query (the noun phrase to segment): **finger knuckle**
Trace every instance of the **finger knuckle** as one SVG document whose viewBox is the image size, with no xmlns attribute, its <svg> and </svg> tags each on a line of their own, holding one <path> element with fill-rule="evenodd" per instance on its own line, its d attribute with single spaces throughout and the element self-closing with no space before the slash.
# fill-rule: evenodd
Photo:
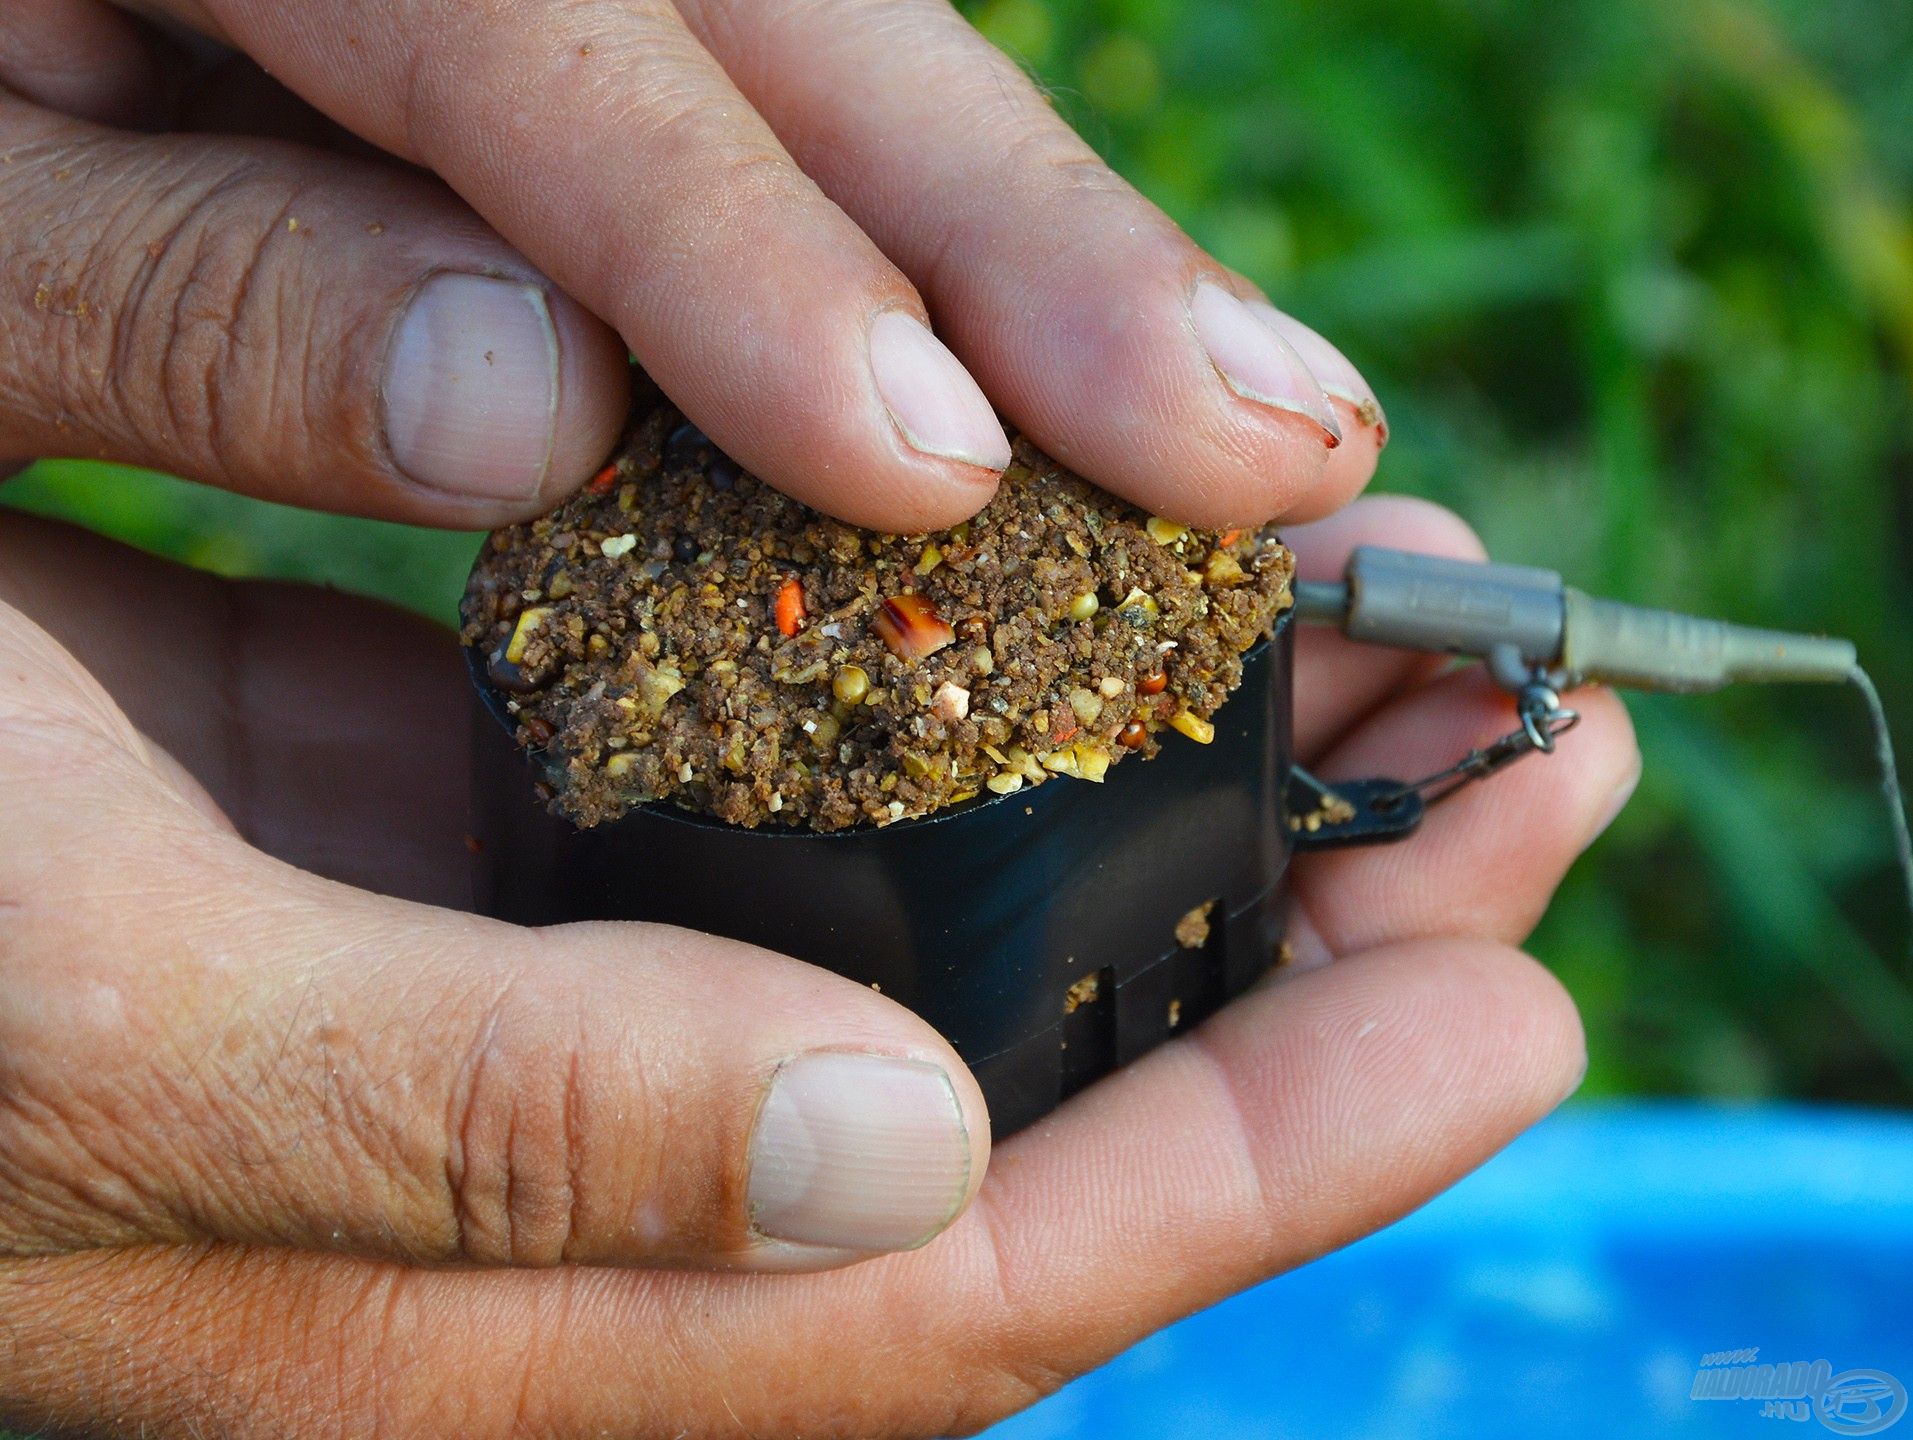
<svg viewBox="0 0 1913 1440">
<path fill-rule="evenodd" d="M 152 208 L 133 229 L 149 238 L 132 248 L 110 232 L 90 264 L 103 273 L 132 253 L 135 267 L 120 292 L 127 298 L 107 319 L 105 383 L 118 392 L 117 412 L 131 421 L 140 416 L 163 435 L 170 452 L 185 455 L 201 473 L 226 476 L 249 435 L 274 428 L 237 425 L 246 411 L 279 392 L 300 389 L 298 327 L 281 328 L 281 279 L 291 262 L 282 259 L 282 245 L 297 233 L 300 188 L 243 162 L 195 176 Z"/>
<path fill-rule="evenodd" d="M 73 1050 L 64 1041 L 0 1022 L 0 1256 L 45 1254 L 127 1238 L 142 1213 L 154 1177 L 138 1167 L 124 1141 L 133 1099 L 115 1077 L 72 1064 Z M 87 996 L 65 993 L 75 987 L 40 986 L 35 1009 L 86 1010 Z M 12 1010 L 14 1000 L 0 989 L 0 1011 Z M 10 968 L 10 957 L 0 951 L 0 974 Z"/>
<path fill-rule="evenodd" d="M 577 1010 L 513 985 L 490 1008 L 457 1068 L 445 1125 L 445 1183 L 453 1224 L 455 1258 L 482 1265 L 553 1266 L 570 1260 L 580 1234 L 587 1158 L 586 1123 L 591 1087 L 587 1032 Z"/>
</svg>

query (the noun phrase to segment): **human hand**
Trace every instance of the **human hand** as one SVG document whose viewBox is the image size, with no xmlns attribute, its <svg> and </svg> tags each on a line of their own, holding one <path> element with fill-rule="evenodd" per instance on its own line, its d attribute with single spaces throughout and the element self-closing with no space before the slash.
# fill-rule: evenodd
<svg viewBox="0 0 1913 1440">
<path fill-rule="evenodd" d="M 1544 974 L 1511 953 L 1632 755 L 1617 708 L 1591 701 L 1577 767 L 1534 767 L 1444 808 L 1412 850 L 1311 860 L 1302 872 L 1301 960 L 1344 962 L 1261 993 L 1002 1146 L 986 1180 L 987 1122 L 961 1065 L 915 1017 L 842 979 L 725 943 L 637 926 L 522 932 L 450 912 L 463 899 L 464 683 L 444 639 L 357 601 L 187 577 L 51 527 L 11 520 L 0 533 L 0 803 L 16 837 L 0 866 L 0 1416 L 19 1425 L 155 1431 L 940 1431 L 985 1422 L 1183 1312 L 1380 1224 L 1478 1161 L 1571 1088 L 1580 1060 L 1572 1010 Z M 703 61 L 661 7 L 472 7 L 346 6 L 194 8 L 360 132 L 438 170 L 542 272 L 432 182 L 376 158 L 232 138 L 127 136 L 0 94 L 0 454 L 104 452 L 291 501 L 441 523 L 486 524 L 539 509 L 597 464 L 623 412 L 623 346 L 545 274 L 609 317 L 695 418 L 761 474 L 845 517 L 902 529 L 959 518 L 989 493 L 976 398 L 916 339 L 916 386 L 884 387 L 870 346 L 874 314 L 917 303 L 866 235 L 921 285 L 945 334 L 1008 415 L 1094 477 L 1160 511 L 1198 521 L 1325 513 L 1367 479 L 1382 432 L 1359 376 L 1301 331 L 1346 439 L 1331 454 L 1315 419 L 1243 396 L 1282 356 L 1203 301 L 1223 383 L 1190 314 L 1198 273 L 1246 294 L 1069 140 L 1019 78 L 934 7 L 886 8 L 900 26 L 764 26 L 863 67 L 852 113 L 830 107 L 845 71 L 809 50 L 751 53 L 706 5 L 701 32 L 851 225 L 732 100 L 651 59 Z M 1411 661 L 1304 640 L 1302 742 L 1330 768 L 1409 767 L 1507 727 L 1501 700 Z M 0 81 L 72 116 L 148 121 L 166 77 L 136 33 L 92 0 L 29 0 L 0 15 Z M 915 1059 L 917 1067 L 802 1087 L 886 1165 L 821 1168 L 818 1192 L 754 1179 L 754 1154 L 793 1159 L 807 1142 L 765 1139 L 783 1062 L 819 1052 Z M 1423 511 L 1363 506 L 1304 551 L 1329 566 L 1351 537 L 1443 549 L 1455 528 Z M 244 125 L 340 141 L 267 86 L 249 91 Z M 825 1274 L 764 1276 L 698 1270 L 821 1267 L 930 1237 L 974 1191 L 976 1203 L 933 1245 Z M 888 408 L 910 409 L 942 458 L 908 444 Z M 396 118 L 379 110 L 393 74 L 413 77 Z M 198 96 L 201 120 L 235 105 L 223 83 Z"/>
<path fill-rule="evenodd" d="M 0 1425 L 123 1434 L 937 1434 L 972 1428 L 1023 1405 L 1178 1316 L 1383 1225 L 1478 1163 L 1575 1087 L 1583 1056 L 1573 1007 L 1548 973 L 1511 949 L 1624 793 L 1637 762 L 1623 711 L 1605 692 L 1576 697 L 1585 718 L 1554 761 L 1521 766 L 1433 811 L 1412 844 L 1300 860 L 1295 969 L 995 1148 L 973 1082 L 935 1034 L 891 1001 L 837 976 L 723 941 L 637 924 L 525 931 L 431 906 L 463 896 L 466 680 L 446 637 L 357 599 L 194 576 L 37 521 L 0 526 L 0 782 L 0 1283 Z M 1510 726 L 1509 703 L 1479 676 L 1305 632 L 1298 661 L 1298 749 L 1323 774 L 1428 771 Z M 1332 574 L 1354 542 L 1467 554 L 1473 543 L 1453 517 L 1412 501 L 1369 500 L 1296 536 L 1309 574 Z M 824 1266 L 929 1239 L 974 1191 L 968 1210 L 923 1248 L 805 1275 L 709 1272 Z M 787 1182 L 809 1160 L 812 1189 Z"/>
<path fill-rule="evenodd" d="M 547 509 L 599 465 L 624 417 L 626 344 L 682 410 L 753 473 L 848 521 L 906 533 L 956 523 L 985 503 L 1009 452 L 989 402 L 1060 460 L 1150 509 L 1193 524 L 1236 525 L 1329 513 L 1366 482 L 1385 432 L 1370 389 L 1333 346 L 1268 306 L 1102 164 L 1019 70 L 938 0 L 586 0 L 562 5 L 424 0 L 142 0 L 137 6 L 236 45 L 246 58 L 194 67 L 104 0 L 10 0 L 0 26 L 0 92 L 1 455 L 103 454 L 285 500 L 437 524 L 489 526 Z M 128 135 L 99 123 L 242 132 Z"/>
</svg>

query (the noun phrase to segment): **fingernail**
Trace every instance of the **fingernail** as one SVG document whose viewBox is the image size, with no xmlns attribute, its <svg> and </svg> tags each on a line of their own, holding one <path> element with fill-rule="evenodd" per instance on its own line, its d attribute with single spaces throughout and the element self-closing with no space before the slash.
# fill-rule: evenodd
<svg viewBox="0 0 1913 1440">
<path fill-rule="evenodd" d="M 792 1058 L 777 1071 L 759 1116 L 752 1146 L 748 1197 L 754 1227 L 766 1237 L 793 1243 L 876 1252 L 911 1249 L 928 1241 L 951 1222 L 968 1190 L 971 1160 L 969 1136 L 954 1088 L 944 1070 L 929 1063 L 861 1054 L 818 1052 Z"/>
<path fill-rule="evenodd" d="M 545 482 L 553 448 L 558 395 L 559 345 L 548 305 L 542 290 L 519 282 L 443 272 L 421 285 L 399 324 L 387 364 L 384 392 L 386 434 L 395 462 L 410 479 L 434 489 L 495 500 L 521 501 L 537 495 Z"/>
<path fill-rule="evenodd" d="M 1331 398 L 1340 400 L 1352 409 L 1359 424 L 1377 429 L 1380 442 L 1386 444 L 1387 431 L 1386 417 L 1372 388 L 1361 374 L 1335 346 L 1307 325 L 1264 301 L 1253 300 L 1245 302 L 1254 313 L 1286 340 L 1301 358 Z"/>
<path fill-rule="evenodd" d="M 1196 334 L 1218 372 L 1233 391 L 1247 399 L 1304 416 L 1324 429 L 1330 449 L 1341 442 L 1341 431 L 1326 391 L 1295 348 L 1243 301 L 1211 281 L 1198 283 L 1189 309 Z"/>
<path fill-rule="evenodd" d="M 1626 807 L 1636 790 L 1642 775 L 1642 760 L 1637 756 L 1633 767 L 1625 779 L 1616 787 L 1599 819 L 1597 826 L 1589 836 L 1582 850 L 1590 848 L 1611 826 Z"/>
<path fill-rule="evenodd" d="M 872 322 L 869 338 L 871 365 L 879 393 L 904 439 L 920 452 L 1002 471 L 1012 458 L 1009 442 L 986 397 L 961 363 L 920 320 L 902 311 L 885 311 Z"/>
</svg>

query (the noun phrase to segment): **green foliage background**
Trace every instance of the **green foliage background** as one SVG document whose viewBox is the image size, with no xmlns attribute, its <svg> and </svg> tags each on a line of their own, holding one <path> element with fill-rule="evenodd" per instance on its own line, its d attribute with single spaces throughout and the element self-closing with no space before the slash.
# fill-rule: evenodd
<svg viewBox="0 0 1913 1440">
<path fill-rule="evenodd" d="M 1207 246 L 1346 348 L 1384 396 L 1394 436 L 1377 485 L 1436 497 L 1471 517 L 1500 557 L 1563 568 L 1590 589 L 1767 623 L 1838 631 L 1860 641 L 1905 732 L 1913 711 L 1913 390 L 1913 6 L 1831 0 L 988 0 L 967 7 L 985 31 L 1031 66 L 1100 151 Z M 1913 1093 L 1913 1012 L 1904 935 L 1856 704 L 1848 694 L 1770 691 L 1634 705 L 1649 765 L 1638 801 L 1573 874 L 1533 945 L 1580 999 L 1591 1033 L 1590 1091 L 1837 1097 L 1905 1103 Z M 95 465 L 43 464 L 5 494 L 212 569 L 326 580 L 448 617 L 475 539 L 296 513 Z"/>
</svg>

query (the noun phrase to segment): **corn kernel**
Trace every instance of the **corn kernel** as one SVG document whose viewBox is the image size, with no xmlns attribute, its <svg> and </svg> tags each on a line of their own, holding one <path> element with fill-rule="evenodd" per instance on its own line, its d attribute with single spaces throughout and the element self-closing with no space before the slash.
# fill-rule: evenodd
<svg viewBox="0 0 1913 1440">
<path fill-rule="evenodd" d="M 1239 583 L 1245 577 L 1242 568 L 1232 554 L 1219 550 L 1211 554 L 1206 563 L 1203 578 L 1211 587 L 1222 587 Z"/>
<path fill-rule="evenodd" d="M 1198 717 L 1188 710 L 1181 710 L 1172 715 L 1168 722 L 1172 728 L 1200 744 L 1206 745 L 1212 743 L 1215 733 L 1214 725 Z"/>
<path fill-rule="evenodd" d="M 1188 534 L 1188 527 L 1156 516 L 1152 516 L 1146 521 L 1145 529 L 1152 540 L 1161 545 L 1170 545 L 1180 540 Z"/>
<path fill-rule="evenodd" d="M 505 658 L 508 663 L 516 665 L 522 663 L 531 636 L 540 628 L 551 613 L 550 607 L 531 607 L 522 611 L 506 647 Z"/>
</svg>

